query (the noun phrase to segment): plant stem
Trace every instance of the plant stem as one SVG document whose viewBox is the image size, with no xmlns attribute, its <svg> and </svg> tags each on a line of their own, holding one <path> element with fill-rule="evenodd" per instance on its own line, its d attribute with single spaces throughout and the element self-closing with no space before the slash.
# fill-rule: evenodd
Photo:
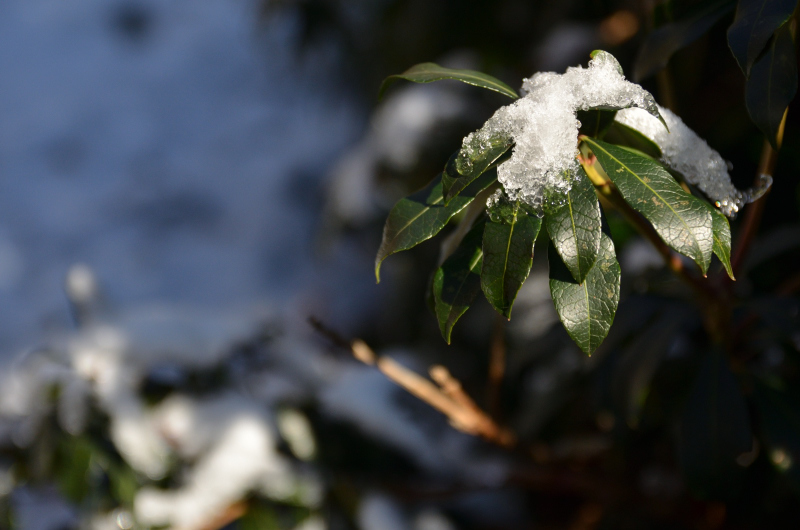
<svg viewBox="0 0 800 530">
<path fill-rule="evenodd" d="M 491 415 L 495 418 L 499 418 L 500 412 L 500 398 L 502 383 L 505 374 L 506 362 L 506 354 L 505 331 L 506 319 L 501 315 L 497 314 L 495 321 L 490 348 L 490 357 L 489 362 L 487 395 L 488 409 Z"/>
<path fill-rule="evenodd" d="M 348 341 L 316 319 L 312 317 L 308 321 L 316 330 L 330 339 L 335 344 L 349 350 L 355 359 L 367 365 L 375 367 L 393 382 L 446 416 L 454 428 L 471 435 L 477 436 L 503 447 L 510 448 L 516 445 L 517 441 L 515 436 L 512 432 L 498 424 L 467 395 L 459 381 L 453 377 L 445 367 L 439 365 L 431 367 L 430 375 L 434 382 L 410 370 L 389 357 L 377 354 L 364 342 L 360 340 Z"/>
<path fill-rule="evenodd" d="M 738 276 L 744 259 L 760 224 L 769 191 L 762 197 L 747 208 L 739 237 L 737 239 L 731 262 L 734 275 Z M 767 140 L 764 140 L 761 157 L 756 176 L 755 183 L 758 184 L 762 175 L 773 176 L 777 159 L 778 153 Z M 778 147 L 782 142 L 784 129 L 786 120 L 787 112 L 785 112 L 778 133 Z"/>
</svg>

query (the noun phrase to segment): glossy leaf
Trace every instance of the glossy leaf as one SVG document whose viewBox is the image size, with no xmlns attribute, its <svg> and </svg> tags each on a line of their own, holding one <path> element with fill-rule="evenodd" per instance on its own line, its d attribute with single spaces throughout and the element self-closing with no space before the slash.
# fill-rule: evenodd
<svg viewBox="0 0 800 530">
<path fill-rule="evenodd" d="M 794 11 L 798 0 L 738 0 L 735 18 L 727 33 L 729 46 L 742 71 L 749 77 L 751 68 L 775 31 L 787 21 Z"/>
<path fill-rule="evenodd" d="M 663 156 L 658 145 L 640 132 L 619 122 L 614 121 L 608 129 L 602 139 L 608 142 L 616 145 L 620 145 L 635 149 L 655 159 L 659 159 Z"/>
<path fill-rule="evenodd" d="M 800 468 L 798 464 L 800 460 L 800 397 L 796 389 L 784 389 L 778 388 L 756 379 L 753 393 L 756 410 L 760 420 L 760 425 L 769 453 L 769 458 L 775 468 L 782 473 L 786 473 L 796 488 L 800 488 Z"/>
<path fill-rule="evenodd" d="M 513 144 L 512 140 L 499 136 L 490 140 L 488 147 L 480 152 L 476 157 L 470 158 L 461 150 L 451 156 L 446 165 L 442 176 L 443 190 L 446 204 L 457 195 L 473 181 L 494 165 L 498 164 L 505 159 L 506 152 L 510 156 L 509 150 Z"/>
<path fill-rule="evenodd" d="M 697 495 L 707 498 L 724 498 L 736 493 L 744 470 L 734 461 L 740 454 L 750 451 L 752 447 L 752 436 L 747 405 L 735 377 L 728 367 L 727 362 L 719 353 L 714 352 L 705 355 L 693 386 L 685 404 L 679 423 L 678 454 L 681 468 L 689 486 Z"/>
<path fill-rule="evenodd" d="M 384 226 L 383 239 L 376 258 L 375 265 L 376 280 L 380 281 L 380 265 L 391 254 L 411 248 L 437 234 L 455 214 L 471 203 L 475 196 L 494 182 L 497 177 L 496 171 L 492 170 L 485 173 L 464 190 L 460 195 L 445 206 L 442 191 L 441 175 L 436 178 L 425 188 L 397 202 L 391 211 Z"/>
<path fill-rule="evenodd" d="M 731 234 L 730 225 L 727 217 L 717 209 L 708 204 L 708 208 L 711 212 L 712 216 L 713 244 L 713 252 L 722 263 L 729 277 L 735 281 L 731 263 Z"/>
<path fill-rule="evenodd" d="M 703 201 L 686 192 L 660 164 L 637 152 L 586 137 L 586 141 L 609 177 L 629 205 L 648 219 L 664 242 L 677 251 L 693 259 L 705 275 L 710 264 L 713 247 L 713 233 L 711 213 Z"/>
<path fill-rule="evenodd" d="M 550 291 L 557 312 L 561 321 L 569 335 L 583 352 L 590 355 L 598 348 L 607 335 L 615 316 L 619 301 L 621 272 L 616 257 L 613 243 L 609 236 L 601 233 L 599 253 L 595 262 L 582 284 L 578 284 L 554 252 L 549 252 L 550 272 Z"/>
<path fill-rule="evenodd" d="M 497 311 L 509 319 L 514 301 L 520 288 L 528 276 L 532 265 L 533 246 L 540 230 L 542 222 L 540 218 L 528 212 L 520 203 L 501 198 L 499 202 L 489 209 L 490 218 L 485 227 L 482 246 L 484 255 L 481 273 L 481 287 L 487 299 Z"/>
<path fill-rule="evenodd" d="M 466 312 L 481 289 L 480 273 L 483 261 L 483 255 L 482 244 L 485 221 L 481 221 L 472 228 L 457 248 L 436 271 L 433 278 L 432 287 L 435 312 L 443 338 L 450 345 L 452 329 L 459 318 Z"/>
<path fill-rule="evenodd" d="M 732 10 L 735 4 L 734 0 L 722 0 L 710 3 L 685 19 L 662 26 L 650 33 L 641 47 L 633 68 L 633 79 L 638 81 L 654 74 L 666 66 L 671 56 L 677 51 L 694 41 L 705 33 L 718 21 Z"/>
<path fill-rule="evenodd" d="M 776 32 L 768 50 L 752 67 L 745 89 L 745 100 L 748 112 L 752 120 L 763 133 L 774 148 L 778 148 L 778 132 L 786 108 L 794 97 L 797 90 L 797 70 L 795 46 L 790 27 L 790 23 L 786 23 Z"/>
<path fill-rule="evenodd" d="M 554 212 L 546 214 L 545 225 L 556 250 L 576 281 L 581 284 L 594 264 L 599 252 L 601 233 L 601 218 L 599 202 L 595 193 L 594 188 L 582 168 L 571 189 L 566 195 L 566 203 Z"/>
<path fill-rule="evenodd" d="M 431 62 L 414 65 L 401 74 L 388 76 L 383 82 L 379 90 L 379 100 L 391 84 L 400 79 L 411 81 L 417 83 L 428 83 L 448 79 L 460 81 L 468 84 L 497 92 L 514 99 L 518 99 L 518 94 L 506 84 L 492 76 L 481 72 L 471 70 L 446 68 Z"/>
<path fill-rule="evenodd" d="M 581 125 L 579 133 L 597 138 L 603 138 L 606 132 L 613 123 L 616 115 L 616 110 L 596 109 L 590 110 L 578 110 L 577 117 Z"/>
</svg>

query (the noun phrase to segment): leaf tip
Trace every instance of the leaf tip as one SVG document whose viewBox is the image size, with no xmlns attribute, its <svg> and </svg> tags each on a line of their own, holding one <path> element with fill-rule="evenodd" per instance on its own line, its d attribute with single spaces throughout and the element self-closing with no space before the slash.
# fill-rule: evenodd
<svg viewBox="0 0 800 530">
<path fill-rule="evenodd" d="M 446 323 L 442 323 L 440 326 L 440 332 L 444 340 L 448 346 L 451 344 L 452 325 L 448 327 Z"/>
</svg>

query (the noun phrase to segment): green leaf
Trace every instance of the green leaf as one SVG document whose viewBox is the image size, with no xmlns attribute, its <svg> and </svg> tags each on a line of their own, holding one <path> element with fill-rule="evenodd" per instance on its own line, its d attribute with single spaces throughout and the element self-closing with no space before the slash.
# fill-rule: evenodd
<svg viewBox="0 0 800 530">
<path fill-rule="evenodd" d="M 765 47 L 773 33 L 789 19 L 797 5 L 797 0 L 739 0 L 737 5 L 735 18 L 727 33 L 729 47 L 743 72 L 749 77 L 752 66 Z"/>
<path fill-rule="evenodd" d="M 694 260 L 705 275 L 710 264 L 713 247 L 713 231 L 711 214 L 703 201 L 686 192 L 660 164 L 637 152 L 586 137 L 583 141 L 588 144 L 609 177 L 629 205 L 650 221 L 658 234 L 670 247 Z"/>
<path fill-rule="evenodd" d="M 506 159 L 505 155 L 513 145 L 513 140 L 502 136 L 498 136 L 488 141 L 488 145 L 483 148 L 479 148 L 474 156 L 469 156 L 466 149 L 462 149 L 451 156 L 446 165 L 442 176 L 443 190 L 446 204 L 477 178 L 494 165 L 497 165 Z"/>
<path fill-rule="evenodd" d="M 513 202 L 502 196 L 489 209 L 490 218 L 485 227 L 482 246 L 484 255 L 481 273 L 481 287 L 487 299 L 497 311 L 509 319 L 514 301 L 520 288 L 528 276 L 532 265 L 533 246 L 540 230 L 542 222 L 540 218 L 530 213 L 517 201 Z"/>
<path fill-rule="evenodd" d="M 682 20 L 662 26 L 650 33 L 641 47 L 633 68 L 633 79 L 637 81 L 649 77 L 665 67 L 672 55 L 678 50 L 689 44 L 704 34 L 718 21 L 733 9 L 735 4 L 733 0 L 721 0 L 709 3 L 693 14 Z"/>
<path fill-rule="evenodd" d="M 139 482 L 135 472 L 125 464 L 121 463 L 109 466 L 106 472 L 108 478 L 110 491 L 113 497 L 123 506 L 132 507 L 137 493 L 140 488 Z"/>
<path fill-rule="evenodd" d="M 435 273 L 432 284 L 433 297 L 435 306 L 435 312 L 443 338 L 450 345 L 452 330 L 456 322 L 468 309 L 481 288 L 480 274 L 483 261 L 483 255 L 482 244 L 485 221 L 479 221 L 464 238 L 453 254 L 449 256 Z"/>
<path fill-rule="evenodd" d="M 597 138 L 603 138 L 606 132 L 613 123 L 616 114 L 616 110 L 595 109 L 589 110 L 578 110 L 577 117 L 581 125 L 579 133 Z"/>
<path fill-rule="evenodd" d="M 706 498 L 725 498 L 734 494 L 741 483 L 743 470 L 735 461 L 738 456 L 752 449 L 752 436 L 747 405 L 735 377 L 728 367 L 726 360 L 718 352 L 711 352 L 704 357 L 694 384 L 685 404 L 679 423 L 678 454 L 680 465 L 689 486 L 697 495 Z"/>
<path fill-rule="evenodd" d="M 731 259 L 731 233 L 729 221 L 723 213 L 704 201 L 712 215 L 713 245 L 713 253 L 719 258 L 731 280 L 735 280 L 730 259 Z"/>
<path fill-rule="evenodd" d="M 602 139 L 612 144 L 626 146 L 637 150 L 655 159 L 661 159 L 662 153 L 658 145 L 640 132 L 619 122 L 614 121 L 608 129 Z"/>
<path fill-rule="evenodd" d="M 88 438 L 84 436 L 66 436 L 61 442 L 59 449 L 59 464 L 56 471 L 56 480 L 63 495 L 73 503 L 80 503 L 89 495 L 92 485 L 89 476 L 93 454 L 96 449 Z"/>
<path fill-rule="evenodd" d="M 553 213 L 548 213 L 545 218 L 545 225 L 556 250 L 576 281 L 582 283 L 594 264 L 599 252 L 601 236 L 601 217 L 599 203 L 592 184 L 581 167 L 570 191 L 566 195 L 566 203 Z"/>
<path fill-rule="evenodd" d="M 590 355 L 595 351 L 606 337 L 614 319 L 619 302 L 621 271 L 615 255 L 614 245 L 609 236 L 601 233 L 600 249 L 595 263 L 582 284 L 578 284 L 554 252 L 549 252 L 550 270 L 550 291 L 557 313 L 568 334 L 583 352 Z"/>
<path fill-rule="evenodd" d="M 753 394 L 756 410 L 760 419 L 759 423 L 769 454 L 769 458 L 775 468 L 780 472 L 786 474 L 796 488 L 800 488 L 800 430 L 800 397 L 796 389 L 789 388 L 785 389 L 775 387 L 763 381 L 756 379 Z"/>
<path fill-rule="evenodd" d="M 391 211 L 384 226 L 383 239 L 376 257 L 375 266 L 376 280 L 380 281 L 380 265 L 391 254 L 411 248 L 437 234 L 455 214 L 471 203 L 477 194 L 495 182 L 497 175 L 495 170 L 485 172 L 471 184 L 464 191 L 445 206 L 442 191 L 441 175 L 435 178 L 427 187 L 412 195 L 397 202 Z"/>
<path fill-rule="evenodd" d="M 795 46 L 790 27 L 792 23 L 785 23 L 775 34 L 768 50 L 752 67 L 745 89 L 745 101 L 748 112 L 752 120 L 776 150 L 779 146 L 778 133 L 786 108 L 794 97 L 797 90 L 797 70 Z"/>
<path fill-rule="evenodd" d="M 401 74 L 388 76 L 383 82 L 379 90 L 378 98 L 381 99 L 387 88 L 397 80 L 402 79 L 418 83 L 426 83 L 448 79 L 457 80 L 468 84 L 497 92 L 514 99 L 519 97 L 517 93 L 506 84 L 492 76 L 478 71 L 446 68 L 431 62 L 414 65 Z"/>
</svg>

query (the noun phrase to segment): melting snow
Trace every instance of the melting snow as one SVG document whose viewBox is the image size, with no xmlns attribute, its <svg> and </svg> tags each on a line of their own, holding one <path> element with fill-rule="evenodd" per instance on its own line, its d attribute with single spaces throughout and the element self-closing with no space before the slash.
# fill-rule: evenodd
<svg viewBox="0 0 800 530">
<path fill-rule="evenodd" d="M 461 154 L 458 161 L 461 167 L 469 166 L 471 159 L 495 137 L 510 137 L 515 142 L 512 157 L 498 167 L 498 179 L 511 199 L 524 201 L 541 213 L 543 206 L 561 204 L 564 195 L 571 187 L 572 180 L 578 168 L 577 156 L 577 139 L 580 123 L 577 118 L 577 111 L 595 108 L 616 108 L 637 107 L 655 112 L 656 105 L 652 95 L 639 86 L 626 80 L 617 61 L 608 53 L 598 52 L 587 67 L 571 67 L 563 74 L 548 72 L 538 73 L 523 82 L 523 97 L 513 103 L 498 110 L 480 130 L 467 136 L 464 140 Z"/>
<path fill-rule="evenodd" d="M 758 198 L 769 188 L 772 179 L 768 176 L 762 176 L 762 185 L 753 190 L 740 191 L 732 184 L 726 161 L 676 115 L 668 109 L 658 106 L 659 111 L 669 127 L 669 132 L 652 115 L 633 108 L 618 111 L 615 120 L 638 131 L 658 145 L 662 152 L 661 162 L 683 175 L 687 182 L 696 186 L 712 200 L 716 202 L 717 207 L 727 216 L 734 216 L 743 205 Z"/>
</svg>

